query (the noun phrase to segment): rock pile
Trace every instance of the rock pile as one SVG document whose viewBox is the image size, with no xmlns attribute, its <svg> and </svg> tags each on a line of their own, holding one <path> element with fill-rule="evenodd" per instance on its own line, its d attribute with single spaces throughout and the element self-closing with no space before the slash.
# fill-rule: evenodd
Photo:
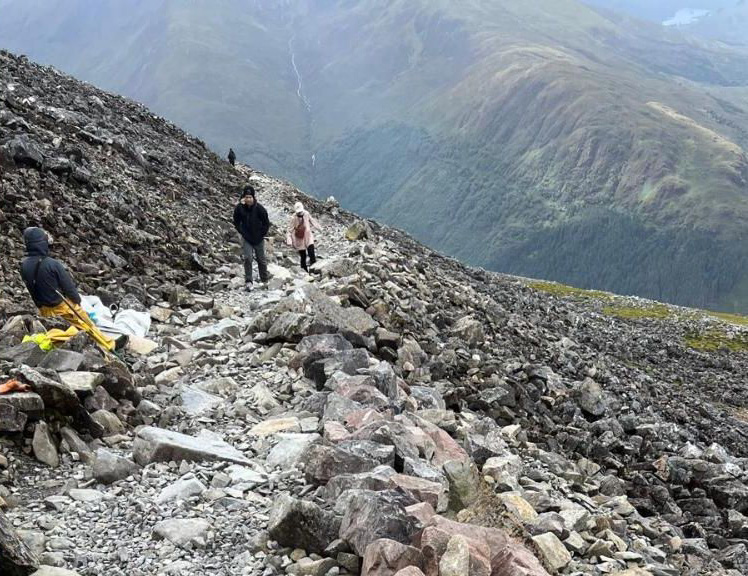
<svg viewBox="0 0 748 576">
<path fill-rule="evenodd" d="M 23 335 L 46 328 L 16 305 L 23 295 L 16 279 L 8 276 L 0 350 L 0 376 L 28 384 L 32 390 L 0 397 L 0 508 L 1 573 L 28 575 L 41 565 L 92 575 L 186 575 L 429 576 L 581 574 L 658 575 L 748 573 L 748 477 L 744 404 L 748 357 L 741 351 L 694 352 L 683 339 L 702 320 L 676 314 L 658 319 L 613 319 L 592 302 L 553 297 L 529 288 L 524 281 L 468 268 L 432 252 L 401 233 L 305 199 L 322 222 L 315 275 L 300 272 L 295 255 L 277 247 L 272 253 L 269 289 L 244 294 L 233 237 L 223 232 L 233 199 L 227 190 L 251 178 L 275 222 L 282 222 L 299 193 L 290 186 L 244 168 L 232 171 L 182 133 L 138 107 L 4 53 L 0 58 L 0 146 L 4 151 L 3 186 L 47 191 L 61 208 L 44 225 L 63 236 L 98 217 L 96 198 L 110 198 L 121 185 L 136 203 L 149 199 L 137 221 L 109 220 L 108 237 L 77 234 L 68 251 L 79 256 L 77 275 L 104 243 L 129 264 L 119 269 L 104 255 L 88 287 L 137 300 L 154 318 L 153 345 L 131 348 L 120 362 L 106 362 L 84 337 L 50 354 L 20 343 Z M 49 170 L 55 139 L 83 139 L 83 166 L 103 189 Z M 137 156 L 111 144 L 87 144 L 81 113 L 101 129 L 125 134 L 136 152 L 161 149 L 165 173 L 141 165 Z M 160 222 L 177 226 L 198 243 L 173 239 L 153 252 L 124 243 L 122 222 L 155 234 Z M 37 220 L 38 199 L 18 208 L 3 206 L 3 235 L 17 244 L 23 226 Z M 168 200 L 149 185 L 171 179 L 182 201 Z M 14 141 L 23 131 L 39 145 L 39 154 L 22 154 Z M 185 259 L 196 246 L 201 267 L 186 268 Z M 46 109 L 68 110 L 52 122 Z M 3 275 L 16 272 L 4 259 Z"/>
</svg>

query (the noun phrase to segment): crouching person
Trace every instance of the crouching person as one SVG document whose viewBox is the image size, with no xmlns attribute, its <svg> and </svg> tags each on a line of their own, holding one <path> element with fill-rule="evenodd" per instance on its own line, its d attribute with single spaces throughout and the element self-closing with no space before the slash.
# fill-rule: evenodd
<svg viewBox="0 0 748 576">
<path fill-rule="evenodd" d="M 103 334 L 96 326 L 81 306 L 81 298 L 73 279 L 61 262 L 49 256 L 49 240 L 45 231 L 36 227 L 26 228 L 23 235 L 26 248 L 26 255 L 21 264 L 21 277 L 42 317 L 61 317 L 77 328 L 86 332 L 106 351 L 113 351 L 117 346 L 117 342 Z"/>
</svg>

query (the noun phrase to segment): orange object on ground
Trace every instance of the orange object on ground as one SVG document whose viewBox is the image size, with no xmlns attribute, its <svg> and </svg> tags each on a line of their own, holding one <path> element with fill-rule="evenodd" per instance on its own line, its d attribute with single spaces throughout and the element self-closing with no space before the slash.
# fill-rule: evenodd
<svg viewBox="0 0 748 576">
<path fill-rule="evenodd" d="M 0 385 L 0 395 L 7 394 L 16 391 L 21 392 L 25 392 L 30 390 L 29 386 L 18 381 L 19 380 L 11 379 Z"/>
<path fill-rule="evenodd" d="M 42 306 L 39 310 L 42 317 L 62 317 L 72 325 L 86 332 L 103 348 L 107 351 L 113 351 L 116 345 L 115 341 L 103 334 L 93 322 L 83 308 L 76 304 L 63 301 L 56 306 L 52 307 Z"/>
</svg>

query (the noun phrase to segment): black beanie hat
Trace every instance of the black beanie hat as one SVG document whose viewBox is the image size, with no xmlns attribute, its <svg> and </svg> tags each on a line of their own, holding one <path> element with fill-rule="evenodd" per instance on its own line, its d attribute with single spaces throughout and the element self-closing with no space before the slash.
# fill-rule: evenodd
<svg viewBox="0 0 748 576">
<path fill-rule="evenodd" d="M 250 196 L 255 197 L 255 189 L 250 185 L 246 185 L 243 189 L 240 196 L 240 200 L 247 196 Z"/>
</svg>

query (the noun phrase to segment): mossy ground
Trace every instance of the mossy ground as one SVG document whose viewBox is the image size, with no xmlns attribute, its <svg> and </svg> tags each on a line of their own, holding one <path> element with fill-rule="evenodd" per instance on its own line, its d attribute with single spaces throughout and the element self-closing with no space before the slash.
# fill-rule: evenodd
<svg viewBox="0 0 748 576">
<path fill-rule="evenodd" d="M 741 327 L 748 327 L 748 317 L 729 313 L 680 309 L 656 302 L 644 302 L 634 305 L 627 299 L 602 291 L 582 289 L 558 283 L 545 281 L 531 281 L 526 284 L 532 289 L 559 297 L 603 301 L 602 313 L 607 316 L 624 320 L 653 319 L 689 320 L 696 321 L 707 319 L 715 320 Z M 718 323 L 710 322 L 713 326 L 707 329 L 688 331 L 683 340 L 685 345 L 696 350 L 708 352 L 724 351 L 735 352 L 748 352 L 748 333 L 726 329 Z"/>
<path fill-rule="evenodd" d="M 709 315 L 729 323 L 741 326 L 748 326 L 748 317 L 735 314 L 724 313 L 720 312 L 708 312 Z"/>
<path fill-rule="evenodd" d="M 595 290 L 588 290 L 553 282 L 539 281 L 529 282 L 528 286 L 538 291 L 541 291 L 552 295 L 559 296 L 575 297 L 599 299 L 609 300 L 613 300 L 613 295 L 609 293 Z"/>
<path fill-rule="evenodd" d="M 748 352 L 748 334 L 742 333 L 734 335 L 730 335 L 725 331 L 717 328 L 713 328 L 702 332 L 691 332 L 685 336 L 685 344 L 696 350 L 711 352 L 722 350 L 727 350 L 733 352 Z"/>
<path fill-rule="evenodd" d="M 615 304 L 603 308 L 603 313 L 608 316 L 627 319 L 667 318 L 673 315 L 672 310 L 665 305 L 656 304 L 641 306 L 628 306 Z"/>
</svg>

